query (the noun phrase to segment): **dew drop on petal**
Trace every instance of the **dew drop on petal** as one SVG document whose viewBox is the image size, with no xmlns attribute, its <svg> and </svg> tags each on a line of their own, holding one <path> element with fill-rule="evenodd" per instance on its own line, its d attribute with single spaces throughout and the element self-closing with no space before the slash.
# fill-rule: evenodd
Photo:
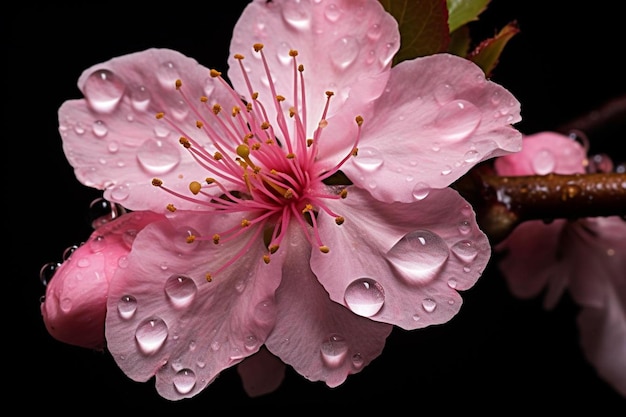
<svg viewBox="0 0 626 417">
<path fill-rule="evenodd" d="M 324 11 L 324 15 L 328 21 L 333 22 L 333 23 L 337 21 L 339 19 L 341 15 L 341 11 L 337 6 L 336 4 L 329 4 L 331 5 L 327 5 Z"/>
<path fill-rule="evenodd" d="M 395 244 L 388 252 L 387 257 L 391 264 L 402 277 L 410 283 L 417 284 L 421 284 L 429 281 L 436 277 L 442 267 L 446 262 L 449 256 L 449 250 L 445 241 L 437 234 L 427 230 L 416 230 L 406 235 Z"/>
<path fill-rule="evenodd" d="M 472 227 L 471 223 L 467 220 L 462 220 L 464 221 L 459 222 L 458 227 L 459 232 L 464 235 L 470 234 Z"/>
<path fill-rule="evenodd" d="M 465 153 L 464 158 L 463 160 L 468 163 L 472 163 L 477 161 L 479 159 L 480 155 L 478 151 L 474 150 L 470 150 Z"/>
<path fill-rule="evenodd" d="M 376 23 L 371 25 L 367 33 L 368 38 L 374 41 L 378 40 L 381 36 L 382 32 L 382 28 L 380 24 Z"/>
<path fill-rule="evenodd" d="M 145 169 L 149 174 L 160 175 L 169 172 L 179 164 L 180 160 L 180 154 L 178 149 L 168 142 L 157 139 L 146 139 L 137 150 L 137 159 L 144 170 Z"/>
<path fill-rule="evenodd" d="M 57 262 L 48 262 L 41 267 L 39 275 L 40 280 L 43 285 L 47 286 L 50 281 L 53 277 L 56 270 L 62 265 Z"/>
<path fill-rule="evenodd" d="M 542 149 L 532 158 L 531 164 L 533 169 L 537 175 L 545 175 L 550 173 L 554 170 L 556 163 L 556 159 L 554 154 L 550 150 L 546 149 Z"/>
<path fill-rule="evenodd" d="M 128 198 L 129 196 L 129 189 L 127 185 L 123 184 L 119 184 L 112 189 L 111 194 L 111 198 L 116 201 L 122 201 Z"/>
<path fill-rule="evenodd" d="M 177 392 L 184 395 L 188 393 L 195 387 L 197 379 L 195 373 L 190 369 L 182 369 L 176 373 L 176 375 L 172 378 L 172 382 Z"/>
<path fill-rule="evenodd" d="M 192 302 L 197 292 L 197 287 L 192 278 L 182 275 L 175 274 L 169 277 L 166 281 L 164 290 L 169 299 L 173 304 L 174 306 L 179 308 L 186 307 Z"/>
<path fill-rule="evenodd" d="M 95 136 L 99 138 L 102 138 L 106 136 L 108 132 L 108 129 L 106 125 L 103 121 L 99 120 L 98 120 L 94 122 L 92 126 L 92 130 Z"/>
<path fill-rule="evenodd" d="M 456 288 L 458 283 L 456 279 L 455 278 L 451 278 L 449 279 L 448 279 L 447 283 L 450 288 L 454 289 Z"/>
<path fill-rule="evenodd" d="M 106 113 L 112 112 L 117 106 L 125 92 L 125 84 L 114 73 L 106 69 L 100 69 L 91 74 L 87 79 L 84 86 L 84 93 L 87 101 L 93 109 L 99 112 Z"/>
<path fill-rule="evenodd" d="M 422 301 L 422 306 L 425 311 L 429 313 L 431 313 L 436 309 L 437 305 L 437 303 L 431 298 L 427 298 Z"/>
<path fill-rule="evenodd" d="M 171 62 L 166 62 L 160 65 L 157 75 L 158 79 L 162 86 L 167 89 L 175 89 L 176 80 L 181 78 L 177 69 L 175 65 Z"/>
<path fill-rule="evenodd" d="M 477 257 L 478 251 L 470 240 L 461 240 L 453 245 L 451 249 L 454 254 L 461 260 L 464 262 L 471 262 Z"/>
<path fill-rule="evenodd" d="M 253 335 L 250 335 L 245 338 L 244 342 L 244 346 L 246 350 L 251 351 L 255 350 L 258 346 L 259 342 L 257 337 Z"/>
<path fill-rule="evenodd" d="M 352 364 L 355 369 L 360 369 L 362 368 L 364 364 L 364 360 L 361 354 L 357 352 L 358 353 L 353 354 L 351 360 L 352 360 Z"/>
<path fill-rule="evenodd" d="M 334 333 L 326 338 L 322 343 L 320 348 L 323 361 L 328 367 L 336 367 L 340 365 L 345 358 L 348 351 L 348 344 L 344 337 L 338 334 Z"/>
<path fill-rule="evenodd" d="M 357 156 L 353 160 L 355 165 L 366 171 L 373 171 L 379 168 L 383 165 L 383 159 L 380 153 L 376 148 L 365 146 L 366 147 L 359 148 Z"/>
<path fill-rule="evenodd" d="M 444 105 L 448 103 L 454 99 L 456 93 L 453 87 L 449 84 L 441 84 L 435 88 L 434 92 L 433 92 L 435 99 L 440 105 Z"/>
<path fill-rule="evenodd" d="M 450 141 L 459 141 L 465 139 L 476 130 L 481 120 L 481 114 L 479 109 L 473 104 L 465 100 L 453 100 L 442 107 L 434 121 L 434 125 L 439 131 L 441 137 Z"/>
<path fill-rule="evenodd" d="M 136 312 L 137 308 L 137 301 L 135 297 L 130 295 L 122 296 L 118 302 L 118 307 L 117 305 L 118 312 L 121 318 L 127 320 L 133 317 Z"/>
<path fill-rule="evenodd" d="M 427 197 L 430 191 L 430 187 L 425 183 L 423 182 L 419 182 L 414 185 L 412 192 L 413 196 L 416 200 L 422 200 Z"/>
<path fill-rule="evenodd" d="M 356 314 L 366 317 L 370 317 L 379 312 L 383 305 L 385 300 L 384 289 L 378 282 L 370 278 L 360 278 L 355 280 L 347 287 L 344 295 L 344 299 L 348 307 Z"/>
<path fill-rule="evenodd" d="M 141 85 L 132 88 L 130 92 L 131 99 L 131 103 L 134 109 L 138 111 L 142 112 L 147 110 L 150 103 L 151 96 L 150 93 L 145 86 Z"/>
<path fill-rule="evenodd" d="M 331 61 L 338 69 L 344 69 L 350 66 L 356 59 L 359 53 L 360 49 L 358 41 L 353 36 L 347 36 L 338 40 L 329 52 Z"/>
<path fill-rule="evenodd" d="M 286 23 L 296 29 L 304 30 L 310 28 L 311 18 L 310 12 L 308 7 L 297 0 L 292 0 L 283 4 L 282 12 L 282 16 Z"/>
<path fill-rule="evenodd" d="M 161 318 L 149 318 L 140 323 L 135 332 L 135 338 L 140 349 L 143 353 L 148 355 L 156 353 L 163 345 L 168 335 L 168 329 L 166 324 Z"/>
</svg>

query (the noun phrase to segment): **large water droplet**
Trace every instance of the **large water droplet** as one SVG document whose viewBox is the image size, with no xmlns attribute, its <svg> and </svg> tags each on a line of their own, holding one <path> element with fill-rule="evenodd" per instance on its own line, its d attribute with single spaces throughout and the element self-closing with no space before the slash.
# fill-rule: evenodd
<svg viewBox="0 0 626 417">
<path fill-rule="evenodd" d="M 359 53 L 360 49 L 358 41 L 354 37 L 348 36 L 340 39 L 329 52 L 332 63 L 339 69 L 344 69 L 351 65 L 356 59 Z"/>
<path fill-rule="evenodd" d="M 380 153 L 376 148 L 366 146 L 358 149 L 358 153 L 356 157 L 352 159 L 355 165 L 367 171 L 373 171 L 377 169 L 383 165 L 383 159 Z"/>
<path fill-rule="evenodd" d="M 169 172 L 179 164 L 180 160 L 180 154 L 178 149 L 168 142 L 157 139 L 148 139 L 142 143 L 142 144 L 137 151 L 137 158 L 140 164 L 149 174 L 160 175 Z"/>
<path fill-rule="evenodd" d="M 347 286 L 344 296 L 344 299 L 348 307 L 356 314 L 366 317 L 370 317 L 379 312 L 383 305 L 385 300 L 384 291 L 383 287 L 376 281 L 370 278 L 359 278 Z"/>
<path fill-rule="evenodd" d="M 546 149 L 542 149 L 534 156 L 531 162 L 533 169 L 537 175 L 545 175 L 550 173 L 554 170 L 556 163 L 556 159 L 554 154 L 550 150 Z"/>
<path fill-rule="evenodd" d="M 340 365 L 345 358 L 348 351 L 348 344 L 344 337 L 338 334 L 334 333 L 326 338 L 322 343 L 320 350 L 325 364 L 331 367 L 336 367 Z"/>
<path fill-rule="evenodd" d="M 442 107 L 434 121 L 434 126 L 439 130 L 441 137 L 450 141 L 459 141 L 466 138 L 476 130 L 481 120 L 481 114 L 479 109 L 473 104 L 465 100 L 453 100 Z"/>
<path fill-rule="evenodd" d="M 143 321 L 137 328 L 135 333 L 135 337 L 139 347 L 143 353 L 150 355 L 156 353 L 163 345 L 168 335 L 168 331 L 166 323 L 161 318 L 151 318 Z"/>
<path fill-rule="evenodd" d="M 172 382 L 177 392 L 184 395 L 190 392 L 194 387 L 196 383 L 197 379 L 195 373 L 190 369 L 182 369 L 176 373 L 176 375 L 172 378 Z"/>
<path fill-rule="evenodd" d="M 177 79 L 181 78 L 177 69 L 175 65 L 171 62 L 165 62 L 159 68 L 157 76 L 162 86 L 167 89 L 172 89 L 172 90 L 176 88 L 175 84 Z"/>
<path fill-rule="evenodd" d="M 436 276 L 449 257 L 449 250 L 445 241 L 438 235 L 432 232 L 425 230 L 417 230 L 404 236 L 388 253 L 388 259 L 401 276 L 410 283 L 419 284 L 427 282 L 436 277 Z"/>
<path fill-rule="evenodd" d="M 431 298 L 427 298 L 422 301 L 422 306 L 425 311 L 429 313 L 431 313 L 436 309 L 437 305 L 436 301 Z"/>
<path fill-rule="evenodd" d="M 134 109 L 138 111 L 146 111 L 150 103 L 151 96 L 150 93 L 144 85 L 140 85 L 132 88 L 130 93 L 131 97 L 131 103 Z"/>
<path fill-rule="evenodd" d="M 133 317 L 136 312 L 137 308 L 137 302 L 136 298 L 130 295 L 126 295 L 121 297 L 119 301 L 117 306 L 119 315 L 123 319 L 129 319 Z"/>
<path fill-rule="evenodd" d="M 125 90 L 125 86 L 123 82 L 109 70 L 102 69 L 96 71 L 89 76 L 84 85 L 84 93 L 87 100 L 90 105 L 94 110 L 107 113 L 113 111 L 117 106 L 124 94 Z"/>
<path fill-rule="evenodd" d="M 422 200 L 427 197 L 430 191 L 430 188 L 426 183 L 422 182 L 417 182 L 413 188 L 412 193 L 413 197 L 417 200 Z"/>
<path fill-rule="evenodd" d="M 169 277 L 166 281 L 164 290 L 169 299 L 174 305 L 174 306 L 179 308 L 186 307 L 192 302 L 197 292 L 197 287 L 194 281 L 189 277 L 176 274 Z"/>
<path fill-rule="evenodd" d="M 478 251 L 470 240 L 461 240 L 453 245 L 451 249 L 454 254 L 461 260 L 464 262 L 471 262 L 477 257 Z"/>
<path fill-rule="evenodd" d="M 57 262 L 48 262 L 41 267 L 39 275 L 40 280 L 43 285 L 47 286 L 50 281 L 53 277 L 56 270 L 62 265 Z"/>
<path fill-rule="evenodd" d="M 111 198 L 116 201 L 123 201 L 129 197 L 130 193 L 129 187 L 125 184 L 118 184 L 112 189 L 111 194 Z"/>
<path fill-rule="evenodd" d="M 297 29 L 303 30 L 310 28 L 311 18 L 309 7 L 298 0 L 292 0 L 288 2 L 283 4 L 282 13 L 283 18 L 287 24 Z"/>
</svg>

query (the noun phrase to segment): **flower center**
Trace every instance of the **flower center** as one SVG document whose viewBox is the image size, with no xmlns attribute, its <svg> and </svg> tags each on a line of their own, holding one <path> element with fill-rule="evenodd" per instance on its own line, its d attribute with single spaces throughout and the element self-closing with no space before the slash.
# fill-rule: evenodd
<svg viewBox="0 0 626 417">
<path fill-rule="evenodd" d="M 180 143 L 209 175 L 204 180 L 191 182 L 189 186 L 190 194 L 182 194 L 166 187 L 160 179 L 154 178 L 152 183 L 179 198 L 204 206 L 210 211 L 237 213 L 242 217 L 239 225 L 225 230 L 217 230 L 210 236 L 188 236 L 187 241 L 211 240 L 216 244 L 223 244 L 246 235 L 248 240 L 240 251 L 213 273 L 207 273 L 208 280 L 243 256 L 258 239 L 263 239 L 267 250 L 263 257 L 264 263 L 269 263 L 271 255 L 279 249 L 290 223 L 295 221 L 311 244 L 324 253 L 330 251 L 319 234 L 317 215 L 331 215 L 339 226 L 344 222 L 344 218 L 330 209 L 325 202 L 329 199 L 339 199 L 347 197 L 346 187 L 330 187 L 324 182 L 339 173 L 340 168 L 351 156 L 356 155 L 363 120 L 360 115 L 355 118 L 357 128 L 353 146 L 347 154 L 339 157 L 332 168 L 323 167 L 317 162 L 318 144 L 324 139 L 323 130 L 328 124 L 326 118 L 333 93 L 327 90 L 325 104 L 317 126 L 311 136 L 307 136 L 307 113 L 303 65 L 297 63 L 297 51 L 290 50 L 293 64 L 293 107 L 284 107 L 285 97 L 277 94 L 274 81 L 261 44 L 254 44 L 254 50 L 260 54 L 272 96 L 271 103 L 277 116 L 274 124 L 269 122 L 267 108 L 254 90 L 242 63 L 244 57 L 239 54 L 234 55 L 238 61 L 248 89 L 248 98 L 242 99 L 221 76 L 221 72 L 210 70 L 211 76 L 219 80 L 239 105 L 234 105 L 228 114 L 218 102 L 210 106 L 208 97 L 202 96 L 196 102 L 188 94 L 181 79 L 176 81 L 176 88 L 183 100 L 195 114 L 197 131 L 188 132 L 165 113 L 158 113 L 155 117 L 166 122 L 180 134 Z M 197 138 L 199 134 L 208 139 L 214 150 L 210 152 Z M 175 204 L 169 204 L 168 210 L 175 211 Z"/>
</svg>

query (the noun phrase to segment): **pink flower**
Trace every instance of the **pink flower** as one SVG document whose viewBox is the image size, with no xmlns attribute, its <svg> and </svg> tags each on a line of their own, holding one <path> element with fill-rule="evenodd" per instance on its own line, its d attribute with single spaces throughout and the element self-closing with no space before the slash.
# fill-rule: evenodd
<svg viewBox="0 0 626 417">
<path fill-rule="evenodd" d="M 172 50 L 154 49 L 119 57 L 85 70 L 78 83 L 86 99 L 64 102 L 58 114 L 65 152 L 81 183 L 104 190 L 105 197 L 132 210 L 149 210 L 166 215 L 164 220 L 147 225 L 136 237 L 125 268 L 119 268 L 109 286 L 106 321 L 106 343 L 119 366 L 132 380 L 145 381 L 156 375 L 156 388 L 164 398 L 177 399 L 196 395 L 223 371 L 264 348 L 310 380 L 336 387 L 380 354 L 393 325 L 409 330 L 447 322 L 461 309 L 460 291 L 473 286 L 491 257 L 488 239 L 478 228 L 472 207 L 448 186 L 480 161 L 520 150 L 521 134 L 510 125 L 519 121 L 519 104 L 507 90 L 485 78 L 479 67 L 464 59 L 443 53 L 390 66 L 400 41 L 397 23 L 377 1 L 336 1 L 330 11 L 324 3 L 254 1 L 245 9 L 233 32 L 228 76 L 235 90 L 216 72 Z M 136 307 L 132 315 L 118 312 L 131 301 Z"/>
<path fill-rule="evenodd" d="M 504 255 L 499 264 L 513 294 L 521 298 L 535 297 L 545 290 L 545 308 L 554 307 L 566 289 L 582 308 L 578 318 L 582 349 L 587 358 L 595 367 L 598 373 L 620 393 L 626 396 L 626 239 L 626 224 L 620 217 L 610 217 L 586 218 L 573 221 L 557 219 L 549 223 L 538 221 L 528 221 L 518 226 L 509 237 L 495 248 Z M 552 132 L 543 132 L 524 137 L 524 149 L 520 153 L 500 158 L 495 161 L 495 167 L 499 175 L 528 175 L 553 173 L 564 174 L 584 173 L 588 163 L 585 149 L 577 142 L 564 135 Z"/>
</svg>

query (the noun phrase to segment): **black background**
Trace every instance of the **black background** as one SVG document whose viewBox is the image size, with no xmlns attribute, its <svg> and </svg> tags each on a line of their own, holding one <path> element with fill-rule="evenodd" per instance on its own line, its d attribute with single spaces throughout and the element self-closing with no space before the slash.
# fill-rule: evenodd
<svg viewBox="0 0 626 417">
<path fill-rule="evenodd" d="M 474 288 L 465 292 L 462 311 L 447 324 L 411 332 L 394 329 L 381 356 L 358 374 L 350 376 L 345 384 L 332 390 L 321 383 L 311 383 L 288 368 L 284 384 L 274 393 L 252 400 L 245 395 L 234 367 L 224 372 L 211 386 L 194 398 L 173 403 L 159 398 L 152 383 L 135 383 L 122 374 L 108 355 L 55 342 L 45 331 L 39 310 L 39 299 L 45 290 L 39 280 L 39 268 L 46 262 L 60 260 L 63 250 L 89 236 L 88 205 L 101 194 L 78 183 L 62 152 L 57 126 L 57 109 L 65 99 L 81 97 L 75 83 L 83 69 L 116 56 L 153 47 L 170 47 L 196 59 L 207 67 L 225 70 L 231 29 L 247 1 L 154 5 L 142 9 L 106 2 L 95 2 L 88 5 L 35 7 L 31 4 L 15 4 L 12 13 L 2 13 L 3 47 L 3 115 L 4 141 L 3 187 L 5 263 L 3 339 L 5 392 L 3 406 L 17 405 L 20 410 L 82 411 L 132 410 L 180 412 L 252 409 L 261 411 L 298 412 L 291 404 L 319 405 L 327 411 L 407 408 L 412 415 L 424 411 L 513 411 L 546 409 L 569 410 L 625 408 L 626 402 L 587 364 L 579 347 L 575 305 L 567 297 L 550 313 L 542 308 L 541 299 L 519 300 L 512 297 L 493 262 Z M 517 20 L 522 31 L 509 43 L 492 78 L 512 91 L 522 103 L 523 122 L 517 126 L 525 133 L 554 129 L 624 93 L 623 27 L 619 13 L 599 3 L 565 1 L 493 0 L 485 15 L 471 25 L 478 38 L 492 35 L 509 21 Z M 624 121 L 611 129 L 601 129 L 590 135 L 592 150 L 623 158 Z"/>
</svg>

